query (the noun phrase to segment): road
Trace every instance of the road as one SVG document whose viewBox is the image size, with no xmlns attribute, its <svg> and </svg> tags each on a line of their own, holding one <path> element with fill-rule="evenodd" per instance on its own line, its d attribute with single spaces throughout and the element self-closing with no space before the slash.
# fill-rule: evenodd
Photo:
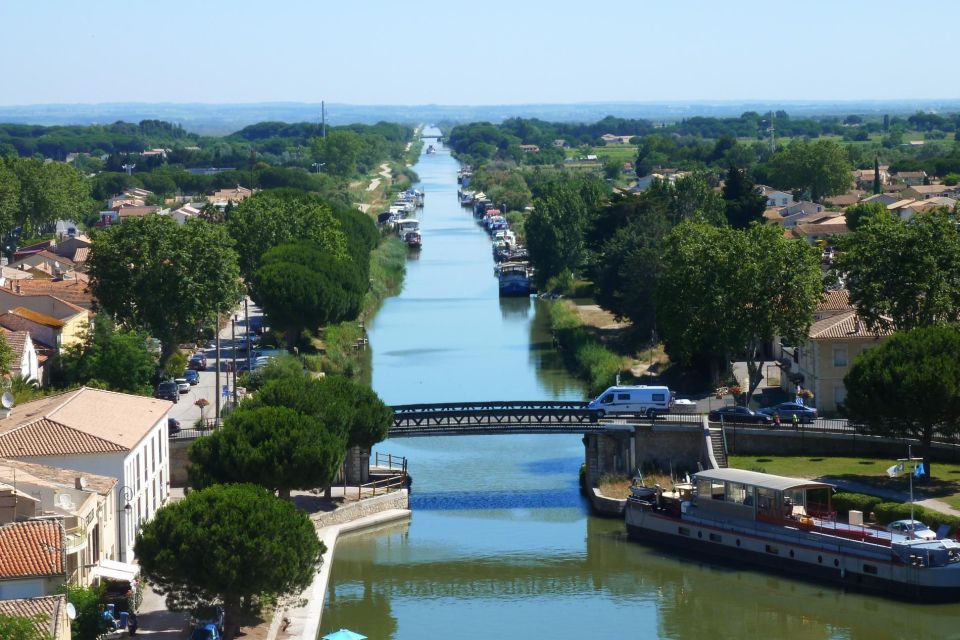
<svg viewBox="0 0 960 640">
<path fill-rule="evenodd" d="M 180 421 L 182 429 L 190 428 L 201 416 L 201 411 L 195 404 L 200 398 L 204 398 L 210 403 L 203 414 L 208 418 L 214 417 L 217 388 L 216 383 L 216 349 L 212 341 L 203 352 L 207 355 L 208 367 L 200 373 L 198 384 L 191 386 L 189 393 L 181 393 L 179 401 L 171 408 L 170 416 Z M 232 339 L 230 322 L 220 331 L 221 345 L 221 364 L 220 387 L 227 386 L 231 395 L 233 391 L 233 375 L 226 372 L 228 362 L 232 362 L 235 348 L 238 365 L 247 357 L 244 342 L 248 334 L 247 322 L 242 305 L 233 315 L 237 318 L 235 325 L 236 345 Z M 249 313 L 251 319 L 262 315 L 262 311 L 252 301 L 248 301 Z"/>
</svg>

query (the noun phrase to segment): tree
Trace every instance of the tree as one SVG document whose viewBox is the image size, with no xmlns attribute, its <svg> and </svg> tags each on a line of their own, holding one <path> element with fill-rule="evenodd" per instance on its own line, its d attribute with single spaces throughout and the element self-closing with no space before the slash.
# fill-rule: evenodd
<svg viewBox="0 0 960 640">
<path fill-rule="evenodd" d="M 329 206 L 317 197 L 291 188 L 258 193 L 247 199 L 232 211 L 227 223 L 230 235 L 234 240 L 243 277 L 249 279 L 259 265 L 260 256 L 269 249 L 279 245 L 304 240 L 311 240 L 319 244 L 324 251 L 334 256 L 344 256 L 346 250 L 345 237 Z"/>
<path fill-rule="evenodd" d="M 5 238 L 10 231 L 14 228 L 18 215 L 20 203 L 20 182 L 16 174 L 11 167 L 12 163 L 0 161 L 0 238 Z"/>
<path fill-rule="evenodd" d="M 82 342 L 64 347 L 58 361 L 63 383 L 68 385 L 77 384 L 85 385 L 93 381 L 101 383 L 111 390 L 146 395 L 152 391 L 150 382 L 157 369 L 157 360 L 148 347 L 148 335 L 134 330 L 118 330 L 109 316 L 99 314 Z"/>
<path fill-rule="evenodd" d="M 319 388 L 329 404 L 338 403 L 346 407 L 346 421 L 343 427 L 347 434 L 347 446 L 368 449 L 385 439 L 393 422 L 393 410 L 385 404 L 370 387 L 343 376 L 327 376 L 319 380 Z"/>
<path fill-rule="evenodd" d="M 924 480 L 930 480 L 930 448 L 934 435 L 953 437 L 960 432 L 960 334 L 956 326 L 918 327 L 895 334 L 878 346 L 858 355 L 845 379 L 847 392 L 845 406 L 849 419 L 864 424 L 873 434 L 915 438 L 921 442 L 921 454 L 924 460 Z"/>
<path fill-rule="evenodd" d="M 145 578 L 166 596 L 168 605 L 176 609 L 187 609 L 222 601 L 226 615 L 225 638 L 232 638 L 239 629 L 241 608 L 256 596 L 275 597 L 297 592 L 309 585 L 326 548 L 318 539 L 312 521 L 289 502 L 278 499 L 263 488 L 248 484 L 218 485 L 191 492 L 182 500 L 160 508 L 153 519 L 144 525 L 136 539 L 135 553 Z"/>
<path fill-rule="evenodd" d="M 323 171 L 332 175 L 343 178 L 349 178 L 357 172 L 357 163 L 363 148 L 363 142 L 357 133 L 346 130 L 336 130 L 328 133 L 325 138 L 314 138 L 311 144 L 314 160 L 319 163 L 323 163 Z"/>
<path fill-rule="evenodd" d="M 891 212 L 882 204 L 878 202 L 862 202 L 849 206 L 844 213 L 845 219 L 848 227 L 851 231 L 855 231 L 869 218 L 873 216 L 881 215 L 893 218 Z"/>
<path fill-rule="evenodd" d="M 50 634 L 45 632 L 40 629 L 40 625 L 46 622 L 45 616 L 35 616 L 29 617 L 11 616 L 0 614 L 0 638 L 7 640 L 54 640 Z"/>
<path fill-rule="evenodd" d="M 31 234 L 38 233 L 43 227 L 52 223 L 62 217 L 77 217 L 90 206 L 90 186 L 86 178 L 71 166 L 61 162 L 51 162 L 47 163 L 33 159 L 20 159 L 14 165 L 20 184 L 20 213 L 18 221 Z"/>
<path fill-rule="evenodd" d="M 0 375 L 7 376 L 11 373 L 11 368 L 13 364 L 13 352 L 6 339 L 5 335 L 0 334 Z"/>
<path fill-rule="evenodd" d="M 881 179 L 879 163 L 879 156 L 877 155 L 875 156 L 874 169 L 873 194 L 880 194 L 882 191 Z"/>
<path fill-rule="evenodd" d="M 747 175 L 746 171 L 731 164 L 727 173 L 722 192 L 725 203 L 725 210 L 727 222 L 733 227 L 739 229 L 745 229 L 754 221 L 762 221 L 763 214 L 766 208 L 766 198 L 760 193 L 755 184 Z"/>
<path fill-rule="evenodd" d="M 803 241 L 786 239 L 778 227 L 755 224 L 745 231 L 688 221 L 675 228 L 665 240 L 661 256 L 664 265 L 655 294 L 659 330 L 670 357 L 687 364 L 698 358 L 708 358 L 714 367 L 719 360 L 727 361 L 733 356 L 745 356 L 749 375 L 749 396 L 762 379 L 763 345 L 778 334 L 788 340 L 798 340 L 806 333 L 822 291 L 819 257 L 814 249 Z"/>
<path fill-rule="evenodd" d="M 808 194 L 811 200 L 818 202 L 827 196 L 845 193 L 852 185 L 852 169 L 846 149 L 837 142 L 830 140 L 817 140 L 811 143 L 804 141 L 796 141 L 785 149 L 775 153 L 770 162 L 771 176 L 775 185 L 781 188 L 792 189 Z"/>
<path fill-rule="evenodd" d="M 281 498 L 289 499 L 292 488 L 301 490 L 329 486 L 343 461 L 346 445 L 342 434 L 337 428 L 330 428 L 317 418 L 286 407 L 262 406 L 255 408 L 241 408 L 227 416 L 222 428 L 192 444 L 189 451 L 191 465 L 189 471 L 193 487 L 202 488 L 215 484 L 250 482 L 278 492 Z"/>
<path fill-rule="evenodd" d="M 69 603 L 74 605 L 76 612 L 76 617 L 71 623 L 71 630 L 72 640 L 89 640 L 102 637 L 108 630 L 107 624 L 102 615 L 102 606 L 105 590 L 104 586 L 87 586 L 61 585 L 58 589 L 58 593 L 63 593 Z"/>
<path fill-rule="evenodd" d="M 162 346 L 160 365 L 164 365 L 180 344 L 196 339 L 202 324 L 211 320 L 219 312 L 228 312 L 241 296 L 237 256 L 223 227 L 200 220 L 190 220 L 183 226 L 167 216 L 148 216 L 130 220 L 105 230 L 94 237 L 89 262 L 92 291 L 102 308 L 120 323 L 145 331 L 159 340 Z"/>
<path fill-rule="evenodd" d="M 314 331 L 320 326 L 356 318 L 360 311 L 363 296 L 370 285 L 363 272 L 349 257 L 339 257 L 328 254 L 315 242 L 306 241 L 274 247 L 261 256 L 261 264 L 252 277 L 252 294 L 261 306 L 273 326 L 284 330 L 289 348 L 295 346 L 304 329 Z"/>
<path fill-rule="evenodd" d="M 835 271 L 845 278 L 851 302 L 868 328 L 875 331 L 902 330 L 960 321 L 960 236 L 950 214 L 943 209 L 924 212 L 905 222 L 891 215 L 877 215 L 861 218 L 856 231 L 843 239 L 839 246 L 841 250 L 834 264 Z"/>
</svg>

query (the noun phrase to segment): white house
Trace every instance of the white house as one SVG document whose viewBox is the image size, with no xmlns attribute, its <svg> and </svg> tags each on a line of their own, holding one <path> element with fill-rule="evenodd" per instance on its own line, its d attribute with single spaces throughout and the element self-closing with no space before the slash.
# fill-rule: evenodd
<svg viewBox="0 0 960 640">
<path fill-rule="evenodd" d="M 28 331 L 12 331 L 0 325 L 0 331 L 4 336 L 13 353 L 10 370 L 12 375 L 19 375 L 25 380 L 34 380 L 41 384 L 43 377 L 40 370 L 38 353 Z"/>
<path fill-rule="evenodd" d="M 142 524 L 150 520 L 169 495 L 169 452 L 167 419 L 172 403 L 168 401 L 83 387 L 73 391 L 16 406 L 0 422 L 0 456 L 115 478 L 117 482 L 117 560 L 131 563 L 135 535 Z"/>
<path fill-rule="evenodd" d="M 794 196 L 790 193 L 784 192 L 765 185 L 758 185 L 758 188 L 763 196 L 767 198 L 767 207 L 785 207 L 794 203 Z"/>
</svg>

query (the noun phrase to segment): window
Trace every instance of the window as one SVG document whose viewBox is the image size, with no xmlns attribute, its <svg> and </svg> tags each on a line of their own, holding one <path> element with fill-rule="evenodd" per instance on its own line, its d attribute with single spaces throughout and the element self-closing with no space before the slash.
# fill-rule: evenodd
<svg viewBox="0 0 960 640">
<path fill-rule="evenodd" d="M 154 472 L 156 469 L 156 457 L 155 438 L 151 440 L 151 468 Z"/>
<path fill-rule="evenodd" d="M 710 541 L 715 542 L 722 542 L 722 536 L 719 534 L 714 533 L 710 533 L 709 536 Z"/>
<path fill-rule="evenodd" d="M 660 393 L 658 394 L 653 394 L 651 399 L 655 402 L 661 402 L 665 401 L 666 397 L 665 394 Z"/>
<path fill-rule="evenodd" d="M 140 455 L 138 452 L 136 459 L 136 490 L 139 491 L 140 487 Z"/>
<path fill-rule="evenodd" d="M 601 399 L 601 403 L 606 404 L 610 404 L 613 402 L 614 398 L 614 394 L 608 394 Z"/>
<path fill-rule="evenodd" d="M 836 367 L 844 367 L 848 365 L 847 350 L 845 347 L 835 347 L 833 350 L 833 365 Z"/>
<path fill-rule="evenodd" d="M 628 401 L 631 399 L 629 393 L 623 393 L 621 394 L 617 394 L 617 400 L 624 401 Z"/>
<path fill-rule="evenodd" d="M 747 493 L 745 484 L 732 482 L 727 484 L 726 500 L 736 504 L 743 504 Z"/>
</svg>

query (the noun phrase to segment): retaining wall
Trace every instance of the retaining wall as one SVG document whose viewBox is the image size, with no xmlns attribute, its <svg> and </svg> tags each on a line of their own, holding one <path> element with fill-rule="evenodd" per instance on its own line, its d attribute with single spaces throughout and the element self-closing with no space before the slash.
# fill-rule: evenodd
<svg viewBox="0 0 960 640">
<path fill-rule="evenodd" d="M 389 510 L 396 509 L 407 510 L 409 506 L 409 493 L 407 489 L 400 489 L 382 495 L 366 498 L 357 502 L 350 503 L 339 506 L 335 511 L 313 514 L 311 518 L 317 528 L 346 523 Z"/>
</svg>

